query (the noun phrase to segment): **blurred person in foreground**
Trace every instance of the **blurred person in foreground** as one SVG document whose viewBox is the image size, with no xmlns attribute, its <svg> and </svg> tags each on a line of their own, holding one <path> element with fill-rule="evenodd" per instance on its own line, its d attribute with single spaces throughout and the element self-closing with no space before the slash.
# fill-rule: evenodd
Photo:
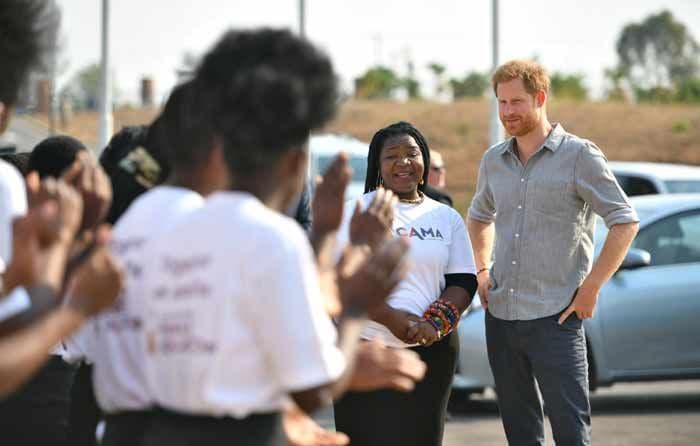
<svg viewBox="0 0 700 446">
<path fill-rule="evenodd" d="M 95 246 L 98 226 L 105 216 L 111 200 L 111 189 L 105 174 L 81 142 L 69 136 L 61 135 L 49 137 L 41 141 L 29 154 L 26 168 L 29 182 L 35 184 L 48 178 L 59 179 L 72 186 L 80 193 L 83 202 L 81 224 L 70 250 L 66 275 L 71 276 L 73 264 Z M 70 396 L 77 367 L 64 361 L 66 351 L 62 341 L 52 351 L 48 361 L 32 379 L 0 404 L 2 419 L 11 420 L 11 426 L 4 430 L 12 433 L 13 438 L 26 443 L 41 443 L 49 439 L 56 445 L 65 444 L 68 438 L 70 409 L 75 403 Z M 15 318 L 14 324 L 26 323 L 26 317 L 37 317 L 37 311 L 23 313 L 23 317 Z"/>
<path fill-rule="evenodd" d="M 5 395 L 15 390 L 48 359 L 49 350 L 63 338 L 74 330 L 89 316 L 98 311 L 115 297 L 121 283 L 118 271 L 103 247 L 109 235 L 107 231 L 101 231 L 94 250 L 72 275 L 74 294 L 60 307 L 66 264 L 82 213 L 82 202 L 75 190 L 61 181 L 32 182 L 29 189 L 32 201 L 28 206 L 24 181 L 17 171 L 4 161 L 0 161 L 0 270 L 2 274 L 2 291 L 0 301 L 0 352 L 0 394 Z M 48 32 L 55 28 L 57 15 L 54 2 L 41 0 L 6 0 L 0 6 L 0 29 L 4 30 L 0 43 L 0 133 L 4 132 L 8 125 L 18 92 L 30 69 L 36 66 L 49 39 Z M 25 440 L 12 437 L 11 422 L 3 427 L 6 442 L 26 444 Z M 105 288 L 98 295 L 94 294 L 96 280 Z M 4 322 L 14 322 L 21 317 L 25 323 L 8 326 Z M 24 317 L 28 313 L 37 317 Z"/>
<path fill-rule="evenodd" d="M 492 78 L 493 88 L 498 100 L 500 119 L 511 138 L 488 149 L 482 158 L 476 191 L 468 215 L 468 228 L 475 250 L 481 303 L 485 309 L 487 349 L 495 381 L 503 424 L 509 445 L 544 445 L 544 420 L 540 392 L 546 406 L 556 445 L 590 445 L 590 410 L 586 345 L 582 321 L 593 316 L 600 289 L 619 267 L 638 229 L 638 218 L 608 166 L 604 155 L 594 143 L 566 132 L 561 124 L 548 122 L 547 108 L 550 80 L 543 67 L 533 61 L 515 60 L 498 67 Z M 609 231 L 598 259 L 593 263 L 593 237 L 596 214 L 602 217 Z"/>
<path fill-rule="evenodd" d="M 107 425 L 103 444 L 139 444 L 155 413 L 155 402 L 146 383 L 146 371 L 143 366 L 145 349 L 141 342 L 144 319 L 140 276 L 151 245 L 161 232 L 204 204 L 203 196 L 228 188 L 228 172 L 222 159 L 221 146 L 213 136 L 206 110 L 208 102 L 195 81 L 175 87 L 162 113 L 150 127 L 125 129 L 114 137 L 102 156 L 102 162 L 113 181 L 115 203 L 109 217 L 116 220 L 113 236 L 114 253 L 127 265 L 128 284 L 117 305 L 100 317 L 81 334 L 84 339 L 78 342 L 94 365 L 95 388 L 100 405 L 106 413 Z M 359 387 L 389 386 L 409 390 L 413 381 L 422 375 L 422 364 L 414 357 L 394 354 L 377 345 L 361 350 L 358 360 L 361 366 L 352 383 Z M 347 436 L 323 430 L 304 413 L 291 406 L 285 410 L 284 427 L 290 444 L 302 446 L 347 444 Z M 317 217 L 316 232 L 329 224 L 328 216 L 333 211 L 323 204 L 336 198 L 337 181 L 330 180 L 320 188 L 314 203 L 314 213 Z M 327 174 L 329 178 L 339 178 L 344 167 L 336 162 L 336 168 Z M 160 185 L 167 175 L 169 181 Z"/>
<path fill-rule="evenodd" d="M 336 334 L 324 307 L 314 253 L 299 225 L 283 214 L 293 208 L 302 189 L 308 162 L 307 141 L 310 131 L 328 121 L 336 107 L 336 81 L 329 60 L 314 47 L 286 31 L 256 30 L 226 33 L 203 60 L 195 78 L 210 99 L 212 120 L 231 178 L 229 190 L 213 194 L 199 210 L 193 211 L 155 241 L 143 281 L 147 319 L 145 330 L 147 345 L 146 368 L 149 388 L 159 407 L 143 438 L 144 444 L 286 444 L 280 416 L 289 396 L 303 410 L 309 412 L 343 391 L 354 377 L 351 372 L 357 329 L 367 308 L 380 303 L 401 275 L 405 244 L 387 243 L 378 254 L 368 256 L 363 249 L 348 250 L 338 276 L 340 315 L 340 347 L 336 345 Z M 327 188 L 343 191 L 349 174 L 328 176 Z M 339 158 L 334 174 L 346 170 L 347 158 Z M 172 323 L 189 328 L 170 331 Z"/>
</svg>

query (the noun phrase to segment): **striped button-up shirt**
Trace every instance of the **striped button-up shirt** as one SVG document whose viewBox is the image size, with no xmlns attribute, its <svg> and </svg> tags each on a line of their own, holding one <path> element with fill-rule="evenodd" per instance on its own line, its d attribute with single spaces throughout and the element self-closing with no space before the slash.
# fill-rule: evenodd
<svg viewBox="0 0 700 446">
<path fill-rule="evenodd" d="M 608 227 L 618 224 L 638 222 L 637 216 L 609 168 L 602 152 L 591 142 L 566 132 L 561 125 L 556 124 L 547 139 L 523 166 L 516 153 L 514 137 L 490 148 L 481 161 L 476 192 L 468 212 L 469 218 L 495 225 L 496 236 L 493 263 L 490 273 L 493 285 L 489 293 L 489 310 L 494 317 L 507 320 L 529 320 L 550 316 L 563 310 L 569 305 L 576 290 L 590 271 L 594 249 L 593 238 L 596 214 L 600 215 Z"/>
</svg>

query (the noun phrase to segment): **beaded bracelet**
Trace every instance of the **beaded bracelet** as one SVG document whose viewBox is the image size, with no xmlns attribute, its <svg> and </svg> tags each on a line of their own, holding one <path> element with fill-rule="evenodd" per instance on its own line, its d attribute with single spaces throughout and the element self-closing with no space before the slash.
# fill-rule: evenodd
<svg viewBox="0 0 700 446">
<path fill-rule="evenodd" d="M 428 322 L 435 328 L 438 333 L 438 339 L 448 334 L 452 331 L 453 327 L 452 325 L 442 311 L 434 307 L 430 307 L 424 314 L 422 319 Z"/>
<path fill-rule="evenodd" d="M 451 322 L 446 316 L 441 308 L 431 307 L 430 307 L 427 312 L 434 317 L 439 319 L 442 323 L 443 327 L 451 327 Z"/>
<path fill-rule="evenodd" d="M 438 302 L 434 302 L 431 306 L 428 311 L 432 314 L 440 317 L 445 320 L 445 325 L 450 326 L 450 327 L 454 325 L 456 321 L 456 319 L 451 309 L 448 307 Z"/>
<path fill-rule="evenodd" d="M 458 318 L 457 314 L 456 316 L 453 310 L 447 306 L 443 306 L 442 309 L 445 315 L 450 321 L 450 323 L 454 325 L 458 319 Z"/>
<path fill-rule="evenodd" d="M 439 334 L 441 330 L 441 328 L 438 324 L 432 317 L 427 317 L 425 316 L 421 319 L 426 321 L 431 324 L 430 325 L 434 327 Z"/>
<path fill-rule="evenodd" d="M 459 322 L 461 315 L 454 304 L 444 299 L 438 299 L 437 301 L 433 302 L 424 314 L 422 319 L 430 323 L 435 328 L 438 333 L 438 338 L 441 338 L 449 334 Z"/>
<path fill-rule="evenodd" d="M 453 303 L 448 301 L 444 299 L 440 299 L 436 302 L 438 302 L 448 307 L 452 312 L 455 317 L 455 320 L 453 321 L 453 325 L 456 325 L 460 318 L 461 318 L 461 314 Z"/>
</svg>

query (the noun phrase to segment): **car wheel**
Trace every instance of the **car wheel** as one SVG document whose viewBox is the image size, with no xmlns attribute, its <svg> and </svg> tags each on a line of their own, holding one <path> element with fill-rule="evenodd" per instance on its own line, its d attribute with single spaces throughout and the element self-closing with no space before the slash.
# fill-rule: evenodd
<svg viewBox="0 0 700 446">
<path fill-rule="evenodd" d="M 475 402 L 472 400 L 472 396 L 484 393 L 484 389 L 460 389 L 452 388 L 451 391 L 448 403 L 448 411 L 456 413 L 473 412 L 473 406 Z"/>
</svg>

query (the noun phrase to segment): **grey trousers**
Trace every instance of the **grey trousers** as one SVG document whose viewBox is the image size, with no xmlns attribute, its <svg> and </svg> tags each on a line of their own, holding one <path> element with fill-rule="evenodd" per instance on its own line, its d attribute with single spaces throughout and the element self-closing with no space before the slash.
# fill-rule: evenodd
<svg viewBox="0 0 700 446">
<path fill-rule="evenodd" d="M 559 314 L 539 319 L 524 321 L 508 321 L 495 318 L 486 310 L 486 335 L 489 360 L 495 381 L 499 407 L 509 446 L 544 446 L 544 417 L 538 386 L 552 426 L 555 444 L 562 446 L 590 445 L 591 429 L 590 424 L 591 416 L 588 386 L 588 368 L 585 336 L 581 321 L 574 313 L 560 326 L 558 322 Z"/>
</svg>

